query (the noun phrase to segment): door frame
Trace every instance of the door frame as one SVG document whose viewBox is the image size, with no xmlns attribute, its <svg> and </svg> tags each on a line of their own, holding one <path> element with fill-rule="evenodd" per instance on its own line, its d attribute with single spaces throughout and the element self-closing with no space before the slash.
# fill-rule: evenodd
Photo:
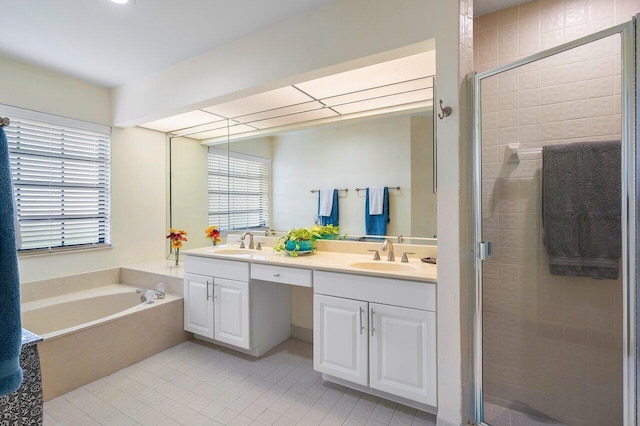
<svg viewBox="0 0 640 426">
<path fill-rule="evenodd" d="M 640 345 L 640 341 L 636 341 L 636 284 L 639 276 L 636 267 L 637 260 L 636 253 L 638 218 L 636 214 L 637 201 L 635 176 L 640 176 L 639 163 L 636 159 L 635 126 L 637 120 L 640 128 L 640 120 L 636 115 L 634 84 L 636 77 L 640 83 L 640 57 L 634 64 L 634 52 L 640 44 L 640 34 L 635 34 L 640 13 L 630 21 L 535 54 L 497 68 L 480 73 L 471 73 L 468 77 L 472 87 L 473 127 L 472 131 L 473 161 L 474 264 L 475 284 L 470 328 L 473 340 L 473 350 L 471 362 L 471 379 L 470 418 L 476 424 L 484 425 L 482 369 L 482 293 L 483 285 L 482 281 L 483 263 L 480 258 L 482 238 L 482 197 L 481 94 L 481 80 L 613 35 L 621 34 L 621 46 L 622 72 L 621 78 L 622 124 L 621 134 L 622 138 L 621 184 L 622 188 L 622 224 L 623 322 L 623 425 L 628 426 L 636 425 L 636 418 L 640 418 L 640 408 L 636 401 L 636 344 Z M 636 88 L 637 92 L 640 98 L 640 89 Z"/>
</svg>

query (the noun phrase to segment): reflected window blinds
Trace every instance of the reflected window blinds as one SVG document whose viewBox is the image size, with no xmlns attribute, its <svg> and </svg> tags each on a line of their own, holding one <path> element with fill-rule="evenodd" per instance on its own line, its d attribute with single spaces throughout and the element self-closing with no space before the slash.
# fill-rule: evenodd
<svg viewBox="0 0 640 426">
<path fill-rule="evenodd" d="M 10 117 L 12 123 L 5 128 L 9 144 L 10 162 L 18 217 L 22 239 L 21 252 L 97 247 L 111 245 L 110 214 L 111 131 L 109 127 L 79 121 L 57 116 L 9 107 L 0 107 L 2 114 Z"/>
<path fill-rule="evenodd" d="M 208 225 L 217 225 L 224 231 L 255 228 L 269 228 L 269 181 L 270 163 L 269 159 L 230 152 L 214 148 L 209 148 L 208 155 Z"/>
</svg>

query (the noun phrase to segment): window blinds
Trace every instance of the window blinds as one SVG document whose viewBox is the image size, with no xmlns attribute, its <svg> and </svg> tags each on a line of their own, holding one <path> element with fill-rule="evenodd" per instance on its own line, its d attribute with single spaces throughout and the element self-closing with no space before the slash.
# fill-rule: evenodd
<svg viewBox="0 0 640 426">
<path fill-rule="evenodd" d="M 208 155 L 208 209 L 209 225 L 217 225 L 224 231 L 252 228 L 267 228 L 269 224 L 269 159 L 244 155 L 213 148 L 209 148 Z"/>
<path fill-rule="evenodd" d="M 11 124 L 5 128 L 9 144 L 10 161 L 18 218 L 22 239 L 21 251 L 53 250 L 110 245 L 110 128 L 51 115 L 7 107 L 0 107 L 0 114 L 10 116 Z"/>
</svg>

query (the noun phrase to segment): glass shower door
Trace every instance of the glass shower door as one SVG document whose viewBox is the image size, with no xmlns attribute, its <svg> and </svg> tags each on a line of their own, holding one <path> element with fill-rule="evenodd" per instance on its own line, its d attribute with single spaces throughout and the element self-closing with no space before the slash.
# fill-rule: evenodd
<svg viewBox="0 0 640 426">
<path fill-rule="evenodd" d="M 632 326 L 629 299 L 630 241 L 634 194 L 630 171 L 635 152 L 630 141 L 631 90 L 629 45 L 632 27 L 629 23 L 476 76 L 475 166 L 476 192 L 476 238 L 478 242 L 476 320 L 476 420 L 495 426 L 526 425 L 625 425 L 627 391 L 634 372 L 629 370 L 629 338 Z M 558 254 L 556 240 L 564 238 L 564 244 L 587 252 L 608 239 L 609 273 L 599 264 L 576 265 L 568 250 Z M 571 235 L 574 224 L 551 212 L 559 203 L 563 209 L 583 209 L 591 195 L 593 210 L 570 213 L 595 218 L 591 229 L 582 229 Z M 597 145 L 609 150 L 615 144 L 621 147 L 612 163 L 584 158 L 577 148 L 586 142 L 590 151 Z M 621 224 L 602 237 L 602 210 L 619 218 Z M 555 167 L 550 154 L 568 149 L 566 167 Z M 577 184 L 587 186 L 578 198 L 579 206 L 571 205 Z M 598 196 L 603 189 L 616 197 Z M 543 146 L 547 148 L 543 165 Z"/>
</svg>

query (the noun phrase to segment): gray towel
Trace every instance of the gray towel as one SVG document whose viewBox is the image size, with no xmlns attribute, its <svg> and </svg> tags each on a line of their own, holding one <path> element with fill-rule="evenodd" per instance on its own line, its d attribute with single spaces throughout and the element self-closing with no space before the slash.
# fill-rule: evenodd
<svg viewBox="0 0 640 426">
<path fill-rule="evenodd" d="M 585 142 L 543 147 L 543 213 L 544 241 L 549 257 L 549 266 L 551 274 L 616 279 L 619 273 L 619 260 L 621 253 L 621 141 L 609 142 Z"/>
</svg>

